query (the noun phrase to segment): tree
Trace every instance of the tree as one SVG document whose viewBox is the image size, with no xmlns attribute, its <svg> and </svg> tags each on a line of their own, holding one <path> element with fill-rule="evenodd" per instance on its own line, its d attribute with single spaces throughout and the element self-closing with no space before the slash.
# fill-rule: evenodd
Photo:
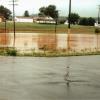
<svg viewBox="0 0 100 100">
<path fill-rule="evenodd" d="M 47 7 L 42 7 L 38 10 L 41 12 L 37 15 L 44 16 L 50 16 L 51 17 L 56 21 L 59 15 L 58 12 L 58 10 L 56 10 L 56 6 L 54 5 L 50 5 Z"/>
<path fill-rule="evenodd" d="M 24 13 L 24 17 L 29 17 L 29 12 L 26 10 Z"/>
<path fill-rule="evenodd" d="M 80 25 L 86 25 L 84 26 L 88 25 L 88 19 L 86 18 L 81 18 L 79 24 Z"/>
<path fill-rule="evenodd" d="M 88 19 L 88 25 L 93 26 L 94 26 L 95 20 L 94 18 L 90 17 Z"/>
<path fill-rule="evenodd" d="M 77 13 L 71 13 L 70 16 L 70 20 L 71 24 L 78 24 L 80 17 Z"/>
<path fill-rule="evenodd" d="M 45 14 L 55 19 L 58 18 L 58 10 L 56 10 L 56 6 L 54 5 L 49 5 L 46 9 L 46 10 Z"/>
<path fill-rule="evenodd" d="M 39 14 L 38 15 L 42 17 L 43 17 L 47 14 L 45 14 L 46 10 L 46 7 L 41 7 L 39 10 Z"/>
<path fill-rule="evenodd" d="M 6 19 L 10 19 L 8 18 L 11 17 L 11 11 L 5 7 L 1 5 L 0 8 L 0 15 L 4 16 Z"/>
<path fill-rule="evenodd" d="M 91 17 L 87 18 L 81 18 L 79 24 L 82 25 L 89 26 L 93 26 L 95 22 L 95 19 Z"/>
</svg>

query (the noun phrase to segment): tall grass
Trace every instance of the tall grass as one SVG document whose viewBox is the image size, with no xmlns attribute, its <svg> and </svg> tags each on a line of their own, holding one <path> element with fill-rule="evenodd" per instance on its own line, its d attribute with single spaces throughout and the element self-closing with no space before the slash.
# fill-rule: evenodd
<svg viewBox="0 0 100 100">
<path fill-rule="evenodd" d="M 17 56 L 17 50 L 14 48 L 9 48 L 7 49 L 6 50 L 6 54 L 9 56 Z"/>
</svg>

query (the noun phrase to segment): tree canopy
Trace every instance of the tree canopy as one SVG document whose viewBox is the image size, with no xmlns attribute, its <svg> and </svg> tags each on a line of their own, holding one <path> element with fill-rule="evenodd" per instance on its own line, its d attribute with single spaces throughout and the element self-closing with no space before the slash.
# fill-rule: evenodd
<svg viewBox="0 0 100 100">
<path fill-rule="evenodd" d="M 26 10 L 24 13 L 24 17 L 29 17 L 29 12 Z"/>
<path fill-rule="evenodd" d="M 58 15 L 58 10 L 57 10 L 55 5 L 50 5 L 47 7 L 41 7 L 39 10 L 39 14 L 37 15 L 42 16 L 49 16 L 56 20 L 58 18 L 59 14 Z"/>
<path fill-rule="evenodd" d="M 88 25 L 93 26 L 94 26 L 95 20 L 94 18 L 90 17 L 88 19 Z"/>
<path fill-rule="evenodd" d="M 70 23 L 73 24 L 78 24 L 80 17 L 77 13 L 71 13 L 70 16 Z"/>
<path fill-rule="evenodd" d="M 1 5 L 0 8 L 0 15 L 4 16 L 6 19 L 10 19 L 9 18 L 11 15 L 11 11 L 5 7 Z"/>
<path fill-rule="evenodd" d="M 87 18 L 81 18 L 79 24 L 82 25 L 89 26 L 93 26 L 95 22 L 95 19 L 91 17 Z"/>
</svg>

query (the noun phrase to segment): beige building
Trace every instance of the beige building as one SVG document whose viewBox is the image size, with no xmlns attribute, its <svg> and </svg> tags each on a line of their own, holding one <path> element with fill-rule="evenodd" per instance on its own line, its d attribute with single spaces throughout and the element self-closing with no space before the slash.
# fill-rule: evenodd
<svg viewBox="0 0 100 100">
<path fill-rule="evenodd" d="M 0 16 L 0 22 L 3 22 L 4 21 L 4 17 L 2 16 Z"/>
<path fill-rule="evenodd" d="M 55 24 L 55 20 L 52 18 L 47 16 L 45 17 L 38 17 L 34 18 L 34 22 L 37 23 L 48 23 Z"/>
</svg>

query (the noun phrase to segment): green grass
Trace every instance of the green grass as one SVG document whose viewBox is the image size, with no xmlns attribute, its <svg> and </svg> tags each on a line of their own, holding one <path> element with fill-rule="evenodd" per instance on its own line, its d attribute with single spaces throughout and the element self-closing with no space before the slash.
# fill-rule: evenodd
<svg viewBox="0 0 100 100">
<path fill-rule="evenodd" d="M 60 57 L 75 56 L 79 56 L 94 55 L 100 55 L 100 51 L 97 51 L 99 50 L 92 52 L 94 51 L 79 51 L 81 52 L 73 51 L 48 51 L 42 52 L 44 51 L 40 52 L 34 52 L 34 50 L 32 50 L 29 52 L 21 52 L 14 48 L 0 48 L 0 56 L 18 56 L 22 57 L 20 56 L 33 57 Z"/>
<path fill-rule="evenodd" d="M 50 29 L 54 29 L 55 25 L 47 24 L 43 24 L 29 23 L 23 23 L 19 22 L 21 23 L 16 23 L 16 31 L 19 30 L 23 30 L 21 31 L 26 30 L 30 30 L 28 31 L 32 30 L 36 30 L 39 29 L 37 30 Z M 7 22 L 7 29 L 12 30 L 13 30 L 13 23 L 11 22 Z M 4 24 L 6 23 L 0 23 L 0 28 L 4 28 L 6 26 Z"/>
<path fill-rule="evenodd" d="M 55 25 L 53 24 L 44 24 L 30 23 L 25 23 L 19 22 L 21 23 L 16 23 L 16 32 L 39 32 L 48 33 L 46 32 L 50 33 L 54 33 L 55 31 Z M 75 25 L 71 25 L 71 32 L 74 33 L 95 33 L 95 29 L 92 25 L 92 27 L 90 26 L 85 26 Z M 64 33 L 67 32 L 68 28 L 68 26 L 63 24 L 59 24 L 61 25 L 57 25 L 57 32 L 60 33 L 58 32 L 62 33 L 60 32 Z M 10 30 L 8 31 L 13 32 L 13 23 L 11 22 L 7 22 L 7 30 Z M 1 23 L 0 24 L 0 29 L 5 29 L 5 23 L 3 22 Z"/>
</svg>

